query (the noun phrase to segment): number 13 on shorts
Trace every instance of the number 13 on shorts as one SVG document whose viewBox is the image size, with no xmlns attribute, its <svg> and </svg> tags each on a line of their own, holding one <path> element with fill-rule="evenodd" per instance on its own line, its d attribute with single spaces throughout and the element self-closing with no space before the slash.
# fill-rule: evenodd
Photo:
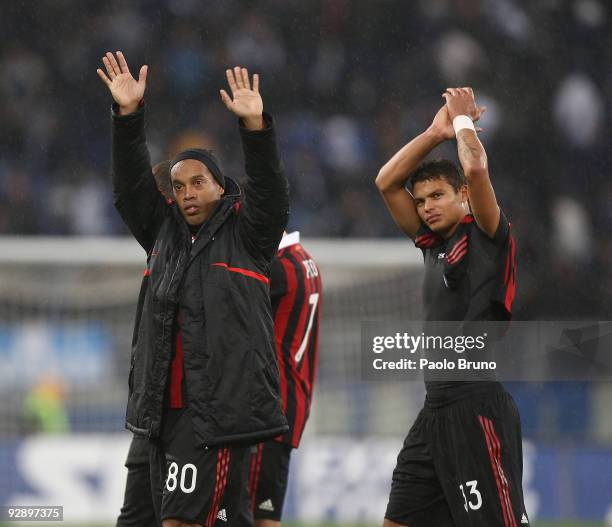
<svg viewBox="0 0 612 527">
<path fill-rule="evenodd" d="M 460 490 L 464 501 L 464 506 L 467 513 L 471 510 L 479 510 L 482 506 L 482 497 L 480 492 L 477 488 L 478 480 L 471 480 L 473 481 L 468 481 L 464 484 L 459 485 Z M 468 490 L 468 494 L 466 497 L 466 488 Z"/>
</svg>

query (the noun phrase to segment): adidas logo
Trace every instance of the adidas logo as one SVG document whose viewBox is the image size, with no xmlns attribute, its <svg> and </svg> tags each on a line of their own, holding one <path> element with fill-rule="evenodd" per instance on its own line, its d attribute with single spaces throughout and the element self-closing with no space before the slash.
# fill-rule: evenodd
<svg viewBox="0 0 612 527">
<path fill-rule="evenodd" d="M 521 524 L 528 525 L 529 523 L 527 516 L 523 513 L 521 520 Z"/>
<path fill-rule="evenodd" d="M 272 512 L 275 510 L 272 502 L 271 499 L 267 499 L 258 506 L 259 509 Z"/>
<path fill-rule="evenodd" d="M 224 522 L 227 522 L 227 518 L 226 509 L 224 508 L 219 511 L 216 518 Z"/>
</svg>

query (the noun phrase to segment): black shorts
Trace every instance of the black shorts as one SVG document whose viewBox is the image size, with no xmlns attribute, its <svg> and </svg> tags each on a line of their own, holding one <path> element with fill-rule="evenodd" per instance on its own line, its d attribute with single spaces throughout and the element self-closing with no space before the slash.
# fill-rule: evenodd
<svg viewBox="0 0 612 527">
<path fill-rule="evenodd" d="M 156 524 L 156 519 L 151 490 L 149 460 L 149 446 L 147 438 L 135 436 L 132 441 L 127 460 L 125 464 L 128 470 L 123 506 L 117 521 L 116 527 L 142 527 Z"/>
<path fill-rule="evenodd" d="M 510 395 L 499 385 L 485 393 L 473 396 L 444 407 L 435 409 L 426 406 L 420 413 L 406 438 L 394 471 L 391 491 L 385 517 L 397 523 L 414 527 L 497 527 L 528 527 L 529 523 L 523 502 L 522 481 L 522 445 L 519 413 Z"/>
<path fill-rule="evenodd" d="M 262 519 L 281 521 L 283 506 L 287 487 L 290 459 L 292 449 L 290 445 L 271 440 L 252 447 L 251 452 L 249 487 L 254 518 L 257 520 Z"/>
<path fill-rule="evenodd" d="M 169 409 L 165 411 L 161 437 L 157 441 L 151 442 L 150 460 L 154 502 L 159 522 L 171 518 L 208 527 L 219 526 L 252 526 L 252 515 L 247 485 L 248 481 L 250 447 L 234 446 L 203 448 L 196 447 L 190 409 L 183 409 Z"/>
</svg>

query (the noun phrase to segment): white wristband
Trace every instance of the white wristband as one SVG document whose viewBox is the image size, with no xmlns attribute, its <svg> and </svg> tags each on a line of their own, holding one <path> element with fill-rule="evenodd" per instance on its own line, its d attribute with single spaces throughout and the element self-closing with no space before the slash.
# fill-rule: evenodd
<svg viewBox="0 0 612 527">
<path fill-rule="evenodd" d="M 465 115 L 457 115 L 453 120 L 453 126 L 456 136 L 460 130 L 465 129 L 469 129 L 475 132 L 476 131 L 472 120 L 469 116 Z"/>
</svg>

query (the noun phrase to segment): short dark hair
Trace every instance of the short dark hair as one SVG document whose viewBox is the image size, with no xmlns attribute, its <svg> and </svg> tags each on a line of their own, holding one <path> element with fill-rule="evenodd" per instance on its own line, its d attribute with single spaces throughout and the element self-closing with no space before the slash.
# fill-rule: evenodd
<svg viewBox="0 0 612 527">
<path fill-rule="evenodd" d="M 465 183 L 465 179 L 462 171 L 456 164 L 448 160 L 441 159 L 424 162 L 414 171 L 408 182 L 410 190 L 413 190 L 416 183 L 430 180 L 443 179 L 454 188 L 457 193 Z"/>
</svg>

